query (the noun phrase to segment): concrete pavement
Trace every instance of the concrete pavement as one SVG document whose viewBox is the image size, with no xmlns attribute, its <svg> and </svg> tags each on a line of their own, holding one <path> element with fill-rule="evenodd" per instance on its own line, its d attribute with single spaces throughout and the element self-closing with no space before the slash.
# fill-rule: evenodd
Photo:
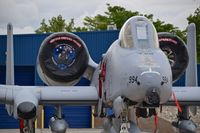
<svg viewBox="0 0 200 133">
<path fill-rule="evenodd" d="M 67 133 L 100 133 L 101 130 L 99 129 L 69 129 L 68 128 Z M 17 129 L 0 129 L 0 133 L 19 133 L 19 130 Z M 36 133 L 51 133 L 50 130 L 51 129 L 38 129 L 37 128 Z"/>
<path fill-rule="evenodd" d="M 67 133 L 100 133 L 101 131 L 101 129 L 69 129 L 68 128 Z M 0 129 L 0 133 L 19 133 L 19 130 L 17 129 Z M 51 133 L 50 130 L 51 129 L 38 129 L 37 128 L 36 133 Z M 146 132 L 141 132 L 144 133 L 148 133 Z"/>
</svg>

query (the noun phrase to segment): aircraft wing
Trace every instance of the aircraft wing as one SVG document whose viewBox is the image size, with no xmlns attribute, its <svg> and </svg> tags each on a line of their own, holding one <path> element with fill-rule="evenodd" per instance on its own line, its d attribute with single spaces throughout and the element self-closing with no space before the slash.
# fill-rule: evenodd
<svg viewBox="0 0 200 133">
<path fill-rule="evenodd" d="M 96 88 L 91 86 L 78 86 L 64 87 L 60 87 L 54 86 L 56 87 L 39 87 L 40 95 L 40 104 L 59 104 L 76 105 L 93 105 L 97 104 L 98 98 L 98 94 Z"/>
<path fill-rule="evenodd" d="M 37 99 L 39 104 L 65 104 L 69 105 L 80 104 L 85 104 L 92 105 L 97 103 L 98 97 L 97 91 L 95 87 L 89 86 L 15 86 L 1 85 L 0 88 L 0 102 L 5 104 L 12 104 L 16 102 L 15 100 L 18 98 L 23 100 L 24 101 L 31 101 L 28 99 L 32 99 L 30 95 L 31 95 Z M 21 97 L 23 98 L 19 98 L 19 96 Z"/>
<path fill-rule="evenodd" d="M 98 96 L 96 88 L 91 86 L 39 86 L 16 86 L 4 85 L 0 85 L 0 103 L 6 104 L 13 105 L 14 109 L 14 114 L 12 115 L 16 118 L 21 117 L 19 118 L 30 119 L 34 117 L 35 115 L 36 117 L 38 105 L 50 104 L 57 105 L 55 104 L 76 105 L 96 105 L 98 101 Z"/>
<path fill-rule="evenodd" d="M 173 91 L 177 100 L 180 105 L 184 105 L 193 106 L 200 105 L 200 87 L 192 87 L 186 86 L 188 87 L 173 87 Z M 177 105 L 175 104 L 175 100 L 173 96 L 174 95 L 172 95 L 168 102 L 164 105 Z"/>
</svg>

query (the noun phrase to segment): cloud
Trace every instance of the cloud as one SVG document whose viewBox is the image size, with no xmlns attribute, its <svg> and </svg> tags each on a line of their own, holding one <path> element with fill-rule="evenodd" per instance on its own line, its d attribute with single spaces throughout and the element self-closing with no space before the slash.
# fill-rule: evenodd
<svg viewBox="0 0 200 133">
<path fill-rule="evenodd" d="M 0 28 L 5 30 L 1 30 L 6 32 L 6 25 L 9 21 L 10 22 L 16 27 L 13 28 L 17 28 L 22 30 L 27 28 L 24 27 L 32 27 L 33 31 L 38 28 L 42 19 L 44 18 L 47 20 L 51 18 L 60 14 L 67 20 L 71 20 L 69 19 L 73 18 L 77 19 L 78 18 L 84 14 L 88 14 L 94 11 L 101 2 L 100 0 L 96 1 L 92 0 L 83 1 L 79 0 L 58 0 L 60 1 L 52 0 L 4 0 L 6 1 L 1 0 L 0 3 Z M 27 31 L 26 29 L 24 33 Z"/>
<path fill-rule="evenodd" d="M 135 11 L 139 11 L 140 13 L 147 14 L 153 14 L 155 18 L 157 18 L 168 23 L 171 23 L 180 28 L 184 30 L 187 25 L 187 21 L 186 18 L 195 11 L 195 9 L 199 7 L 200 5 L 200 0 L 149 0 L 145 1 L 137 0 L 122 0 L 124 1 L 118 0 L 106 0 L 113 5 L 119 5 L 125 7 L 129 10 Z"/>
<path fill-rule="evenodd" d="M 155 18 L 171 23 L 182 28 L 186 27 L 187 23 L 186 19 L 189 14 L 193 13 L 196 8 L 200 5 L 200 0 L 141 0 L 83 0 L 26 0 L 0 0 L 0 34 L 5 34 L 7 22 L 11 22 L 14 26 L 14 31 L 21 33 L 28 33 L 32 32 L 40 26 L 40 21 L 44 18 L 47 20 L 51 18 L 60 14 L 68 21 L 72 18 L 76 19 L 75 20 L 76 24 L 81 25 L 82 21 L 85 16 L 93 16 L 97 14 L 103 14 L 106 10 L 106 3 L 110 3 L 112 5 L 117 5 L 125 7 L 129 10 L 138 11 L 142 13 L 149 14 L 151 13 L 154 14 Z"/>
<path fill-rule="evenodd" d="M 26 26 L 22 27 L 14 27 L 13 29 L 13 33 L 16 34 L 31 34 L 35 33 L 34 30 L 36 30 L 32 28 L 34 27 L 29 26 Z M 0 28 L 0 35 L 4 34 L 8 33 L 7 32 L 6 28 Z"/>
<path fill-rule="evenodd" d="M 19 0 L 8 0 L 4 1 L 0 1 L 0 25 L 10 22 L 15 23 L 16 26 L 20 26 L 24 25 L 29 24 L 31 25 L 33 21 L 37 21 L 38 15 L 38 10 L 36 6 L 33 2 L 27 0 L 26 2 L 18 2 Z"/>
<path fill-rule="evenodd" d="M 36 5 L 32 2 L 28 0 L 27 1 L 17 0 L 7 0 L 5 1 L 0 1 L 0 32 L 1 30 L 0 34 L 5 34 L 6 28 L 7 23 L 12 23 L 14 27 L 14 33 L 28 33 L 32 32 L 29 30 L 35 31 L 32 29 L 34 29 L 32 25 L 33 25 L 37 22 L 35 21 L 39 21 L 38 16 L 38 9 Z"/>
<path fill-rule="evenodd" d="M 34 30 L 36 29 L 32 29 L 34 28 L 30 26 L 26 26 L 21 28 L 19 27 L 17 27 L 13 29 L 13 33 L 16 34 L 22 34 L 27 33 L 25 34 L 35 33 Z"/>
</svg>

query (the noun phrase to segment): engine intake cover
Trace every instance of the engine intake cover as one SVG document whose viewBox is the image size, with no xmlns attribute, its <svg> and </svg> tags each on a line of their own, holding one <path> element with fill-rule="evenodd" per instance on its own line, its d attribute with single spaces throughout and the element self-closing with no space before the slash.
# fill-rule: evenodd
<svg viewBox="0 0 200 133">
<path fill-rule="evenodd" d="M 41 45 L 38 57 L 38 64 L 39 64 L 43 74 L 55 82 L 61 83 L 65 82 L 65 83 L 74 81 L 75 80 L 80 79 L 80 78 L 85 71 L 87 67 L 89 59 L 87 49 L 83 41 L 77 36 L 73 34 L 69 33 L 65 32 L 67 33 L 55 33 L 46 38 Z"/>
<path fill-rule="evenodd" d="M 184 41 L 177 36 L 173 34 L 164 32 L 158 34 L 159 43 L 160 47 L 167 57 L 171 66 L 172 70 L 172 76 L 173 82 L 174 82 L 181 77 L 181 76 L 185 71 L 189 62 L 189 58 L 187 49 L 185 44 Z"/>
</svg>

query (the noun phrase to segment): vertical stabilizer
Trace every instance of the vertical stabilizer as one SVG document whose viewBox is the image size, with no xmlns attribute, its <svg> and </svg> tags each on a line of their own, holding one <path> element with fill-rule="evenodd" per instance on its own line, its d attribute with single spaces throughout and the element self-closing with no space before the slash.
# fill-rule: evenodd
<svg viewBox="0 0 200 133">
<path fill-rule="evenodd" d="M 6 59 L 6 85 L 14 85 L 14 59 L 13 44 L 13 27 L 11 23 L 10 22 L 7 26 L 7 44 Z M 13 111 L 13 106 L 11 105 L 6 105 L 6 109 L 8 113 L 11 116 L 12 115 L 14 110 Z"/>
<path fill-rule="evenodd" d="M 189 56 L 189 62 L 188 66 L 186 70 L 186 78 L 185 85 L 188 86 L 198 86 L 197 71 L 197 60 L 196 43 L 196 28 L 194 23 L 192 23 L 188 25 L 187 30 L 187 45 Z M 191 111 L 193 115 L 196 115 L 197 111 L 197 108 L 195 107 L 190 107 L 190 111 Z M 188 114 L 187 114 L 189 117 L 189 112 L 187 110 Z"/>
</svg>

